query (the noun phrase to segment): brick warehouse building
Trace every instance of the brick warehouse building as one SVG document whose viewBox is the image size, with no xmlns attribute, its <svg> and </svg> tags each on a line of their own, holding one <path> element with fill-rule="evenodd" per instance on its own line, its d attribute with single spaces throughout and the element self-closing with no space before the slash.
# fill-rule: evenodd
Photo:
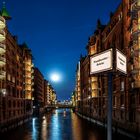
<svg viewBox="0 0 140 140">
<path fill-rule="evenodd" d="M 93 35 L 89 39 L 87 47 L 87 56 L 80 59 L 80 89 L 81 93 L 80 104 L 77 108 L 79 113 L 87 117 L 91 117 L 95 120 L 102 122 L 104 124 L 107 120 L 107 113 L 108 91 L 108 77 L 100 75 L 96 76 L 90 76 L 90 55 L 97 54 L 110 48 L 117 49 L 121 50 L 127 57 L 127 72 L 128 72 L 127 76 L 113 75 L 113 101 L 112 105 L 113 109 L 112 115 L 113 121 L 113 126 L 117 125 L 120 128 L 124 130 L 128 130 L 132 132 L 140 132 L 140 71 L 139 67 L 140 63 L 140 58 L 139 54 L 140 44 L 140 0 L 122 0 L 121 4 L 120 4 L 115 12 L 110 14 L 110 19 L 109 23 L 105 26 L 98 20 L 96 29 Z M 76 89 L 76 95 L 78 92 Z M 115 63 L 112 64 L 115 65 Z"/>
<path fill-rule="evenodd" d="M 38 68 L 35 67 L 34 70 L 34 93 L 33 91 L 34 102 L 33 102 L 35 110 L 38 112 L 41 112 L 39 113 L 43 112 L 44 104 L 44 77 Z"/>
<path fill-rule="evenodd" d="M 32 58 L 31 51 L 26 47 L 28 46 L 24 44 L 22 45 L 18 45 L 17 38 L 17 37 L 13 36 L 8 30 L 6 26 L 4 26 L 4 28 L 0 27 L 1 28 L 0 35 L 0 71 L 0 131 L 6 130 L 6 129 L 10 127 L 14 127 L 13 124 L 16 125 L 25 121 L 32 115 L 32 79 L 31 81 L 32 75 Z M 2 11 L 2 16 L 0 16 L 0 26 L 1 26 L 7 21 L 4 21 L 10 19 L 10 17 L 4 5 Z"/>
</svg>

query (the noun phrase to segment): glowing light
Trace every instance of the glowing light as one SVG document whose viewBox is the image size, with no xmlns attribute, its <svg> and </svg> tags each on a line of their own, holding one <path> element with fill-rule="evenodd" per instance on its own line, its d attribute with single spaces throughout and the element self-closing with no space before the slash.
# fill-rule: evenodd
<svg viewBox="0 0 140 140">
<path fill-rule="evenodd" d="M 50 77 L 53 82 L 59 82 L 61 79 L 61 75 L 58 73 L 52 73 Z"/>
</svg>

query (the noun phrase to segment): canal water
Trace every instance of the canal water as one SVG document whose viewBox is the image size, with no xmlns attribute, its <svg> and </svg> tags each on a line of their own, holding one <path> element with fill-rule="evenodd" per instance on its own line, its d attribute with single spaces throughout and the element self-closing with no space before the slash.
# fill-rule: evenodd
<svg viewBox="0 0 140 140">
<path fill-rule="evenodd" d="M 69 109 L 63 110 L 65 109 L 57 109 L 53 111 L 48 113 L 45 115 L 39 118 L 37 117 L 31 118 L 33 119 L 29 122 L 9 132 L 4 134 L 5 135 L 0 136 L 0 140 L 106 140 L 106 130 L 95 125 L 87 121 L 82 119 L 79 117 Z M 124 139 L 128 140 L 130 139 L 119 135 L 113 134 L 113 140 L 124 140 Z"/>
</svg>

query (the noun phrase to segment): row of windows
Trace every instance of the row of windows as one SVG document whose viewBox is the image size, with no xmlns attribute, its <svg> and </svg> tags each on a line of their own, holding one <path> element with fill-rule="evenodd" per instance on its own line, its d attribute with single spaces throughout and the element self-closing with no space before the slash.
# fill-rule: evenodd
<svg viewBox="0 0 140 140">
<path fill-rule="evenodd" d="M 24 98 L 24 95 L 22 90 L 19 90 L 14 87 L 7 86 L 7 93 L 10 97 L 11 96 L 19 98 Z"/>
<path fill-rule="evenodd" d="M 4 110 L 2 114 L 4 120 L 5 118 L 6 120 L 6 117 L 9 117 L 7 118 L 11 117 L 17 117 L 17 115 L 21 115 L 25 114 L 25 110 L 16 110 L 12 111 L 8 111 L 8 116 L 7 116 L 6 116 L 6 112 Z"/>
<path fill-rule="evenodd" d="M 24 104 L 26 104 L 22 101 L 13 101 L 9 100 L 8 103 L 8 107 L 10 108 L 15 107 L 13 108 L 19 107 L 23 107 Z"/>
</svg>

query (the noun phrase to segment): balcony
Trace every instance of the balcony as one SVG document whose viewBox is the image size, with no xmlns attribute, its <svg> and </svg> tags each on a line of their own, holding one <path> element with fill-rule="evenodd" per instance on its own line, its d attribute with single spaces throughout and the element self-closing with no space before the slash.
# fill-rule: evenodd
<svg viewBox="0 0 140 140">
<path fill-rule="evenodd" d="M 27 93 L 31 93 L 31 89 L 25 89 L 26 94 Z"/>
<path fill-rule="evenodd" d="M 0 44 L 0 54 L 1 54 L 5 53 L 6 49 L 6 45 L 1 43 Z"/>
<path fill-rule="evenodd" d="M 29 69 L 27 69 L 25 70 L 26 74 L 31 74 L 31 70 Z"/>
<path fill-rule="evenodd" d="M 34 73 L 34 69 L 32 69 L 31 71 L 32 75 Z"/>
<path fill-rule="evenodd" d="M 26 83 L 25 84 L 25 85 L 30 86 L 32 85 L 30 84 L 32 83 L 28 82 Z"/>
<path fill-rule="evenodd" d="M 25 75 L 25 79 L 26 79 L 30 80 L 31 78 L 31 76 L 29 75 Z"/>
<path fill-rule="evenodd" d="M 2 29 L 0 32 L 0 42 L 4 41 L 6 37 L 5 38 L 6 35 L 4 31 Z"/>
<path fill-rule="evenodd" d="M 139 11 L 140 9 L 140 1 L 138 0 L 133 0 L 133 4 L 132 9 L 134 11 Z"/>
<path fill-rule="evenodd" d="M 6 76 L 6 72 L 2 70 L 0 72 L 0 77 L 1 81 L 3 78 L 4 80 Z"/>
<path fill-rule="evenodd" d="M 31 63 L 29 62 L 25 62 L 25 66 L 30 68 L 31 67 Z"/>
<path fill-rule="evenodd" d="M 1 15 L 0 17 L 0 29 L 4 29 L 6 25 L 5 20 Z"/>
<path fill-rule="evenodd" d="M 2 66 L 6 64 L 6 59 L 5 58 L 0 56 L 0 66 Z"/>
</svg>

